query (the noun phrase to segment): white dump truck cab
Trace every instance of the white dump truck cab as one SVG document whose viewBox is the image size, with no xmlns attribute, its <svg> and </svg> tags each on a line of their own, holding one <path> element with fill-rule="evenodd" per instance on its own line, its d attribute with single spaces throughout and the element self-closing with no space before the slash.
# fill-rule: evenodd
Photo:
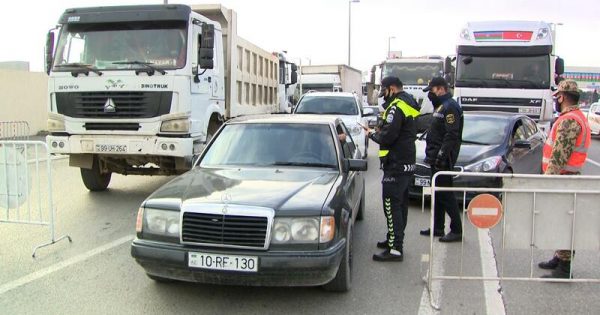
<svg viewBox="0 0 600 315">
<path fill-rule="evenodd" d="M 190 169 L 194 158 L 226 119 L 234 116 L 277 112 L 279 108 L 278 89 L 278 58 L 237 36 L 235 12 L 219 5 L 137 5 L 124 6 L 66 9 L 59 21 L 59 31 L 49 33 L 46 50 L 46 65 L 49 76 L 49 114 L 47 142 L 53 153 L 70 155 L 70 165 L 81 168 L 82 179 L 87 188 L 93 191 L 106 190 L 112 173 L 130 175 L 172 175 L 182 173 Z"/>
<path fill-rule="evenodd" d="M 564 61 L 554 54 L 554 36 L 553 25 L 545 22 L 521 21 L 493 21 L 489 22 L 472 22 L 467 24 L 460 34 L 457 52 L 454 94 L 464 111 L 483 110 L 511 112 L 525 114 L 537 121 L 542 128 L 547 128 L 553 117 L 552 89 L 564 71 Z"/>
</svg>

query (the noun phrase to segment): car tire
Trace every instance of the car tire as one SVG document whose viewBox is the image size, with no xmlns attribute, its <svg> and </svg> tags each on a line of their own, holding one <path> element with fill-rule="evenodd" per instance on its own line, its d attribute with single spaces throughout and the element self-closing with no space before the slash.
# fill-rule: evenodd
<svg viewBox="0 0 600 315">
<path fill-rule="evenodd" d="M 82 180 L 86 188 L 91 191 L 95 192 L 102 191 L 106 190 L 110 182 L 112 174 L 111 172 L 105 173 L 101 173 L 98 160 L 95 156 L 93 160 L 92 168 L 90 169 L 81 168 L 80 171 Z"/>
<path fill-rule="evenodd" d="M 346 236 L 346 240 L 347 240 L 343 257 L 335 277 L 333 280 L 323 286 L 326 291 L 337 292 L 347 292 L 351 289 L 352 279 L 352 232 L 351 223 L 349 222 L 348 232 Z"/>
<path fill-rule="evenodd" d="M 157 276 L 146 273 L 147 276 L 152 280 L 158 283 L 168 283 L 175 282 L 175 280 L 170 279 Z"/>
<path fill-rule="evenodd" d="M 357 221 L 361 221 L 364 219 L 365 203 L 365 190 L 363 185 L 363 191 L 361 199 L 359 203 L 359 207 L 357 212 L 356 219 Z"/>
</svg>

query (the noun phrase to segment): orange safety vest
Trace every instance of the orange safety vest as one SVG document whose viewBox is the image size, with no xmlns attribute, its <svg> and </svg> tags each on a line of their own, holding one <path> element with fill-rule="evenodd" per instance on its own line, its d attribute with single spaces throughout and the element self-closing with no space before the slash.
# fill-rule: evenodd
<svg viewBox="0 0 600 315">
<path fill-rule="evenodd" d="M 553 146 L 556 139 L 557 128 L 563 120 L 568 119 L 574 120 L 581 126 L 581 131 L 576 140 L 575 146 L 565 166 L 560 170 L 560 174 L 573 173 L 580 172 L 587 158 L 587 153 L 591 140 L 591 130 L 587 120 L 583 113 L 578 109 L 576 109 L 561 115 L 555 122 L 545 143 L 543 149 L 543 155 L 542 168 L 544 172 L 546 172 L 551 155 Z"/>
</svg>

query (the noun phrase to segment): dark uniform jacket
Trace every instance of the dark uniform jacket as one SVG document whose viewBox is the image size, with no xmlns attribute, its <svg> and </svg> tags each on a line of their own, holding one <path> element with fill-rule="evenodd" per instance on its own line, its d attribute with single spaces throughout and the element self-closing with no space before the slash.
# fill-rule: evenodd
<svg viewBox="0 0 600 315">
<path fill-rule="evenodd" d="M 462 110 L 459 104 L 453 99 L 451 93 L 440 96 L 441 105 L 436 108 L 433 114 L 433 121 L 426 137 L 426 154 L 425 163 L 432 165 L 445 165 L 448 169 L 452 169 L 456 162 L 459 154 L 461 143 L 464 119 Z"/>
<path fill-rule="evenodd" d="M 390 102 L 386 102 L 383 106 L 386 109 L 383 115 L 383 120 L 379 131 L 370 135 L 372 140 L 380 145 L 380 156 L 383 170 L 398 173 L 414 172 L 415 167 L 416 153 L 415 143 L 416 137 L 416 118 L 419 114 L 418 105 L 414 99 L 409 94 L 400 92 Z"/>
</svg>

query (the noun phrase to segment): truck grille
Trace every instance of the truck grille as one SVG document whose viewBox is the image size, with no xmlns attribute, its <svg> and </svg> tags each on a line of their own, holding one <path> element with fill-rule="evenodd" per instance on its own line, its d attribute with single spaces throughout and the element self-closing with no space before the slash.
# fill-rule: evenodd
<svg viewBox="0 0 600 315">
<path fill-rule="evenodd" d="M 183 214 L 182 229 L 182 242 L 187 243 L 221 246 L 264 248 L 267 237 L 268 227 L 268 217 L 243 216 L 186 212 Z"/>
<path fill-rule="evenodd" d="M 155 117 L 169 113 L 172 99 L 172 92 L 132 92 L 124 91 L 114 92 L 64 92 L 56 93 L 56 101 L 58 113 L 71 117 L 78 118 L 150 118 Z"/>
</svg>

